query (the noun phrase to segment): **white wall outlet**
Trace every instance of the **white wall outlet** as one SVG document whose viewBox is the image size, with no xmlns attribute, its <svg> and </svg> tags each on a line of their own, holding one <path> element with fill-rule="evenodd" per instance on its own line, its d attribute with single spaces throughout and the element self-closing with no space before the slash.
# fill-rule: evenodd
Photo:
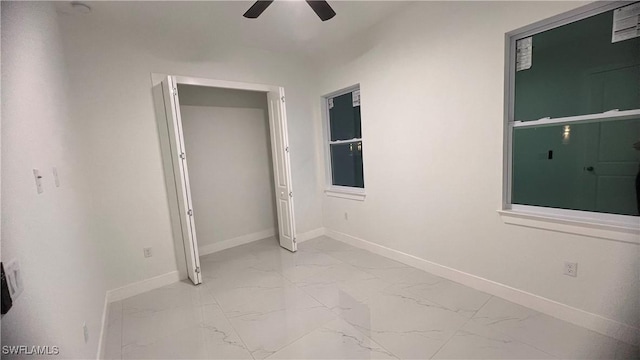
<svg viewBox="0 0 640 360">
<path fill-rule="evenodd" d="M 564 264 L 564 275 L 575 277 L 577 277 L 577 269 L 578 263 L 566 262 Z"/>
<path fill-rule="evenodd" d="M 53 166 L 52 171 L 54 178 L 55 185 L 56 187 L 60 187 L 60 182 L 57 169 L 58 168 L 54 167 Z"/>
<path fill-rule="evenodd" d="M 14 259 L 7 264 L 5 269 L 8 286 L 10 295 L 12 300 L 14 301 L 20 296 L 24 289 L 23 284 L 22 274 L 20 269 L 20 265 L 18 261 Z"/>
<path fill-rule="evenodd" d="M 344 212 L 344 219 L 347 220 L 348 220 L 348 212 Z"/>
<path fill-rule="evenodd" d="M 152 255 L 152 248 L 150 247 L 146 247 L 144 248 L 143 249 L 144 253 L 144 257 L 147 258 L 151 257 Z"/>
<path fill-rule="evenodd" d="M 88 343 L 89 339 L 89 333 L 88 328 L 86 324 L 87 323 L 83 323 L 83 328 L 84 342 L 87 343 Z"/>
<path fill-rule="evenodd" d="M 39 194 L 43 193 L 42 181 L 42 177 L 38 169 L 33 169 L 33 173 L 36 185 L 37 193 Z"/>
</svg>

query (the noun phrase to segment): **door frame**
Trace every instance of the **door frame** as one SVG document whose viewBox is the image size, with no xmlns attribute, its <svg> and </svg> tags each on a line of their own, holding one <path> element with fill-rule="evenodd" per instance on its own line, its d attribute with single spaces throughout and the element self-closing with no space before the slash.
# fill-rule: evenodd
<svg viewBox="0 0 640 360">
<path fill-rule="evenodd" d="M 297 248 L 294 203 L 291 176 L 291 166 L 289 154 L 288 127 L 286 113 L 286 106 L 283 87 L 279 86 L 221 80 L 188 76 L 164 75 L 163 82 L 170 78 L 173 86 L 184 85 L 190 85 L 228 89 L 263 92 L 267 95 L 269 124 L 274 182 L 275 200 L 279 202 L 278 185 L 278 158 L 282 159 L 281 164 L 284 168 L 283 176 L 288 187 L 290 196 L 288 200 L 289 210 L 286 214 L 282 214 L 279 204 L 276 214 L 278 223 L 278 234 L 280 245 L 286 249 L 295 253 Z M 176 257 L 180 268 L 185 269 L 188 276 L 191 272 L 186 257 L 189 256 L 188 249 L 193 249 L 195 259 L 199 258 L 199 251 L 195 234 L 195 226 L 185 229 L 190 223 L 182 221 L 182 212 L 180 208 L 180 202 L 170 198 L 169 204 L 173 227 L 177 227 L 180 229 L 174 229 L 173 234 L 177 249 Z M 166 168 L 165 175 L 167 182 L 167 193 L 172 197 L 179 197 L 181 193 L 178 182 L 168 177 L 175 177 L 180 170 L 173 164 L 175 155 L 169 146 L 163 146 L 169 139 L 161 139 L 162 157 Z M 174 120 L 180 122 L 180 129 L 182 120 L 181 114 L 169 114 L 164 104 L 164 121 L 159 121 L 159 127 L 170 126 Z M 283 245 L 282 233 L 291 233 L 291 239 L 286 239 Z M 193 240 L 183 235 L 191 231 L 194 233 Z M 195 285 L 202 281 L 198 271 L 195 283 Z M 164 131 L 159 134 L 161 138 L 171 135 Z M 278 104 L 272 104 L 270 99 L 279 99 Z M 175 104 L 179 112 L 179 99 Z M 161 74 L 152 74 L 152 82 L 154 77 Z M 283 226 L 287 226 L 287 231 L 283 231 Z M 161 100 L 166 104 L 166 97 Z M 154 85 L 154 93 L 158 91 Z M 159 110 L 159 103 L 155 106 Z M 281 140 L 278 142 L 278 134 Z M 188 178 L 185 185 L 188 186 Z M 162 87 L 162 83 L 157 86 Z M 177 245 L 182 244 L 181 248 Z"/>
</svg>

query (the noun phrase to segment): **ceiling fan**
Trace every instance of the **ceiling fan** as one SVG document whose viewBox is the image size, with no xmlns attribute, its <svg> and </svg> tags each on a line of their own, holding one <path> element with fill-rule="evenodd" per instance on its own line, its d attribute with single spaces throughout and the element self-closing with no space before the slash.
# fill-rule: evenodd
<svg viewBox="0 0 640 360">
<path fill-rule="evenodd" d="M 307 0 L 306 2 L 318 16 L 322 21 L 326 21 L 334 17 L 336 14 L 329 4 L 325 1 Z M 254 19 L 261 15 L 266 9 L 275 0 L 258 0 L 245 12 L 243 16 L 247 18 Z"/>
</svg>

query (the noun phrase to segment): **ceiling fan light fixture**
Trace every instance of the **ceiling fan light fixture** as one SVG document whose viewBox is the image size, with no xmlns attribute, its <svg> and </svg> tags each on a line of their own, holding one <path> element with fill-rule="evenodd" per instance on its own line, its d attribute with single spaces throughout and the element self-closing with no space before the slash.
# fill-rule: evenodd
<svg viewBox="0 0 640 360">
<path fill-rule="evenodd" d="M 312 9 L 316 14 L 322 21 L 326 21 L 334 17 L 336 14 L 335 12 L 327 2 L 323 0 L 306 0 L 306 2 Z M 272 4 L 274 0 L 257 0 L 243 15 L 245 18 L 254 19 L 258 17 Z"/>
<path fill-rule="evenodd" d="M 246 18 L 254 19 L 261 15 L 274 0 L 258 0 L 242 15 Z"/>
<path fill-rule="evenodd" d="M 335 11 L 331 7 L 326 1 L 320 0 L 322 1 L 314 0 L 306 0 L 307 3 L 321 20 L 324 21 L 330 20 L 332 18 L 336 15 Z"/>
</svg>

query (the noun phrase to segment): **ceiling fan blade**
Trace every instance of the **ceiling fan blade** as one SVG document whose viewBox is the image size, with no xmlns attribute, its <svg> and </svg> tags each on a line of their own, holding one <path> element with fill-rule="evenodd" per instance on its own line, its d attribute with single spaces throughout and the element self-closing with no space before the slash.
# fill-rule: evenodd
<svg viewBox="0 0 640 360">
<path fill-rule="evenodd" d="M 325 1 L 307 0 L 308 5 L 312 8 L 315 13 L 319 16 L 322 21 L 326 21 L 334 17 L 336 14 L 329 4 Z"/>
<path fill-rule="evenodd" d="M 261 15 L 274 0 L 259 0 L 254 3 L 243 15 L 245 18 L 249 18 L 254 19 Z"/>
</svg>

